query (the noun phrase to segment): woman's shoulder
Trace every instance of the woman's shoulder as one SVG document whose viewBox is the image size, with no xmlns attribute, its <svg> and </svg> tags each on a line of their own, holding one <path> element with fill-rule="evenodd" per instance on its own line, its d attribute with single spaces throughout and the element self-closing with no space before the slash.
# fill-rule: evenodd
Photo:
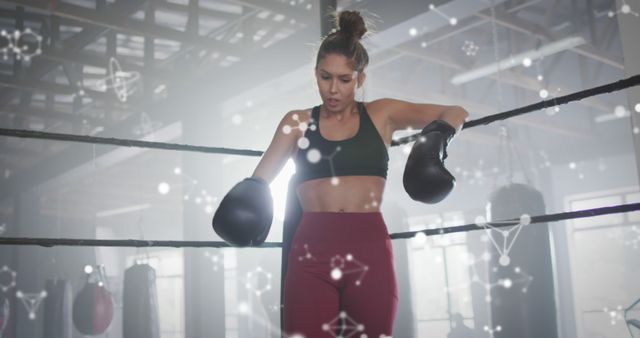
<svg viewBox="0 0 640 338">
<path fill-rule="evenodd" d="M 312 113 L 313 107 L 311 108 L 293 109 L 286 113 L 284 119 L 290 122 L 304 123 L 308 124 L 312 116 Z"/>
</svg>

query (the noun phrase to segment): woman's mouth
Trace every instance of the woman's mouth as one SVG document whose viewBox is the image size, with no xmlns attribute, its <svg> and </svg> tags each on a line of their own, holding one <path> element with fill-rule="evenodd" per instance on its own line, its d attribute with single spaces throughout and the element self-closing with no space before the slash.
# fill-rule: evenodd
<svg viewBox="0 0 640 338">
<path fill-rule="evenodd" d="M 326 102 L 327 105 L 331 107 L 335 107 L 337 106 L 339 101 L 335 99 L 327 99 Z"/>
</svg>

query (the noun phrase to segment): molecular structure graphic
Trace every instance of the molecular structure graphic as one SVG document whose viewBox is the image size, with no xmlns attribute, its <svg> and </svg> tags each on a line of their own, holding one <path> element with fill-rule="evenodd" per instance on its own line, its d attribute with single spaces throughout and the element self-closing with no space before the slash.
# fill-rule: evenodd
<svg viewBox="0 0 640 338">
<path fill-rule="evenodd" d="M 337 281 L 342 278 L 345 274 L 354 273 L 361 273 L 355 283 L 356 286 L 360 286 L 363 279 L 369 267 L 360 262 L 354 258 L 352 254 L 348 254 L 343 257 L 340 255 L 336 255 L 332 258 L 330 262 L 331 266 L 331 278 Z M 347 261 L 357 265 L 357 267 L 349 269 L 345 268 Z"/>
<path fill-rule="evenodd" d="M 625 311 L 622 305 L 618 305 L 615 309 L 611 309 L 607 308 L 608 307 L 603 308 L 603 312 L 607 313 L 609 316 L 611 325 L 615 325 L 620 321 L 624 321 L 624 311 Z"/>
<path fill-rule="evenodd" d="M 364 325 L 358 323 L 352 318 L 344 311 L 341 311 L 337 317 L 333 319 L 328 323 L 323 324 L 322 327 L 323 331 L 330 333 L 333 337 L 346 338 L 350 337 L 358 332 L 364 332 Z M 340 335 L 336 336 L 334 335 L 338 328 L 340 330 Z M 339 323 L 342 321 L 342 324 Z"/>
<path fill-rule="evenodd" d="M 95 84 L 91 86 L 94 89 L 100 91 L 105 91 L 112 88 L 117 97 L 122 102 L 126 102 L 128 97 L 135 89 L 132 85 L 136 83 L 140 78 L 140 72 L 129 72 L 123 71 L 119 63 L 115 57 L 111 57 L 109 61 L 109 76 L 106 77 L 100 80 Z"/>
<path fill-rule="evenodd" d="M 487 332 L 491 338 L 493 338 L 495 332 L 500 332 L 502 331 L 502 327 L 499 325 L 494 328 L 488 327 L 490 326 L 485 325 L 483 328 L 485 332 Z"/>
<path fill-rule="evenodd" d="M 256 269 L 247 273 L 246 281 L 245 286 L 248 290 L 252 290 L 258 297 L 263 293 L 269 290 L 272 288 L 271 284 L 272 274 L 263 270 L 261 267 L 257 267 Z M 265 280 L 265 283 L 261 283 L 261 280 Z"/>
<path fill-rule="evenodd" d="M 298 257 L 299 261 L 308 260 L 317 260 L 310 252 L 308 248 L 308 244 L 304 244 L 305 254 L 302 256 L 300 256 Z"/>
<path fill-rule="evenodd" d="M 16 281 L 17 273 L 5 265 L 1 268 L 0 269 L 0 288 L 4 292 L 16 286 Z"/>
<path fill-rule="evenodd" d="M 637 250 L 640 244 L 640 227 L 633 225 L 630 229 L 630 234 L 624 237 L 630 239 L 626 240 L 625 241 L 625 245 L 629 245 L 633 247 L 634 250 Z"/>
<path fill-rule="evenodd" d="M 465 40 L 465 42 L 463 46 L 462 45 L 462 50 L 464 51 L 467 56 L 475 56 L 478 50 L 479 50 L 479 46 L 478 46 L 472 41 Z"/>
<path fill-rule="evenodd" d="M 43 299 L 47 296 L 47 292 L 43 290 L 38 293 L 24 293 L 19 290 L 16 293 L 16 297 L 21 300 L 29 314 L 29 320 L 36 320 L 36 314 L 35 314 L 39 307 Z"/>
<path fill-rule="evenodd" d="M 211 254 L 209 251 L 205 251 L 204 254 L 204 256 L 212 262 L 213 268 L 214 271 L 218 271 L 219 268 L 222 263 L 220 259 L 220 256 L 215 254 Z"/>
<path fill-rule="evenodd" d="M 506 266 L 510 264 L 510 260 L 509 253 L 513 246 L 523 226 L 530 224 L 532 218 L 527 214 L 521 215 L 518 224 L 506 230 L 498 228 L 489 224 L 483 216 L 478 216 L 475 221 L 476 224 L 484 228 L 489 239 L 496 249 L 501 255 L 499 262 L 502 266 Z M 498 237 L 502 239 L 502 245 L 499 245 L 491 232 L 499 233 Z M 500 223 L 493 222 L 494 226 Z M 509 224 L 513 222 L 506 222 L 503 224 Z M 514 232 L 516 233 L 512 236 L 510 235 Z"/>
<path fill-rule="evenodd" d="M 622 4 L 620 8 L 615 11 L 609 11 L 608 14 L 609 17 L 612 18 L 620 14 L 629 14 L 639 18 L 640 14 L 637 12 L 633 11 L 631 7 L 627 4 L 626 0 L 622 0 Z"/>
<path fill-rule="evenodd" d="M 308 128 L 313 131 L 317 128 L 315 124 L 313 124 L 313 119 L 311 119 L 311 126 L 305 122 L 301 122 L 298 114 L 294 114 L 292 117 L 296 122 L 298 126 L 292 126 L 286 125 L 282 127 L 282 132 L 287 135 L 291 133 L 293 129 L 298 129 L 302 132 L 303 136 L 298 139 L 297 144 L 300 149 L 307 149 L 310 144 L 309 140 L 304 135 L 304 134 Z"/>
<path fill-rule="evenodd" d="M 2 53 L 5 60 L 8 60 L 8 54 L 12 52 L 14 53 L 16 59 L 20 60 L 21 59 L 28 61 L 33 57 L 41 54 L 42 52 L 41 47 L 42 37 L 31 30 L 31 29 L 27 28 L 22 31 L 16 30 L 11 34 L 4 30 L 0 30 L 0 38 L 4 39 L 7 41 L 4 47 L 0 48 L 0 53 Z M 34 40 L 37 47 L 30 51 L 28 44 L 28 40 Z"/>
</svg>

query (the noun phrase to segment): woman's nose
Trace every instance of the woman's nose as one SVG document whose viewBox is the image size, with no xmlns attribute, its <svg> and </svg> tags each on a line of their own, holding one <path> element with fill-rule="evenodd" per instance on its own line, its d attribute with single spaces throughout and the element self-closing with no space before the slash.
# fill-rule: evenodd
<svg viewBox="0 0 640 338">
<path fill-rule="evenodd" d="M 338 86 L 337 81 L 333 81 L 331 82 L 330 91 L 331 93 L 335 93 L 337 92 L 337 88 Z"/>
</svg>

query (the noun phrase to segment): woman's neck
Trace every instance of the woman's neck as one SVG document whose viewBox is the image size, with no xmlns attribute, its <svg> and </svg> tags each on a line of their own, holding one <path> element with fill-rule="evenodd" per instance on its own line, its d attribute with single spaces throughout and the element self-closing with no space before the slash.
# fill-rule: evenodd
<svg viewBox="0 0 640 338">
<path fill-rule="evenodd" d="M 321 116 L 327 119 L 337 119 L 335 120 L 340 121 L 348 119 L 358 113 L 357 102 L 353 100 L 353 103 L 348 106 L 343 110 L 338 112 L 334 112 L 327 110 L 323 104 L 321 107 L 320 112 Z"/>
</svg>

